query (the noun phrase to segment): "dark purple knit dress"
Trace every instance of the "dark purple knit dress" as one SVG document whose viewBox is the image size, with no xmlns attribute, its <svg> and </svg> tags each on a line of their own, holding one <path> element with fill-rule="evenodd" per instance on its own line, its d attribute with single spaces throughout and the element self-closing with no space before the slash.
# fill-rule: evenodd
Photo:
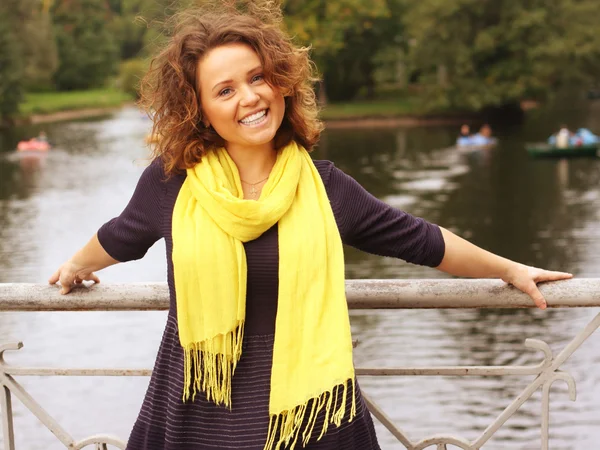
<svg viewBox="0 0 600 450">
<path fill-rule="evenodd" d="M 164 238 L 166 242 L 170 304 L 168 319 L 147 393 L 128 442 L 127 450 L 264 450 L 269 420 L 268 408 L 278 291 L 278 234 L 276 225 L 252 242 L 244 243 L 247 259 L 247 308 L 242 356 L 232 381 L 232 410 L 215 405 L 199 394 L 194 402 L 182 403 L 183 378 L 183 352 L 179 343 L 172 257 L 172 211 L 185 175 L 174 176 L 167 181 L 159 161 L 154 161 L 143 173 L 131 201 L 121 215 L 102 226 L 98 233 L 99 242 L 112 257 L 122 262 L 141 258 L 157 240 Z M 328 161 L 314 161 L 323 180 L 343 242 L 367 252 L 399 258 L 416 264 L 438 266 L 444 256 L 444 243 L 439 227 L 392 208 L 369 194 L 359 184 Z M 357 414 L 352 422 L 343 421 L 339 429 L 331 424 L 326 434 L 317 442 L 323 419 L 317 421 L 311 440 L 305 448 L 311 450 L 379 450 L 372 421 L 357 386 Z M 295 449 L 303 449 L 300 442 Z"/>
</svg>

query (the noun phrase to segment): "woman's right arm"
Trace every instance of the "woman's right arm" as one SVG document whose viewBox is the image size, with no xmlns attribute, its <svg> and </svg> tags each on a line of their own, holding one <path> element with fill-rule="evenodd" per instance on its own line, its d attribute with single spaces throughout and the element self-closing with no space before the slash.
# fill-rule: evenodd
<svg viewBox="0 0 600 450">
<path fill-rule="evenodd" d="M 104 224 L 85 246 L 78 251 L 53 274 L 49 279 L 50 284 L 60 283 L 62 287 L 60 293 L 65 294 L 70 292 L 74 284 L 79 284 L 85 281 L 100 282 L 93 272 L 117 263 L 140 259 L 144 256 L 149 248 L 162 237 L 163 209 L 163 200 L 166 191 L 165 176 L 160 159 L 155 159 L 144 171 L 128 204 L 119 216 L 112 219 Z"/>
<path fill-rule="evenodd" d="M 119 262 L 108 254 L 101 245 L 96 234 L 95 234 L 86 245 L 79 250 L 54 273 L 48 280 L 51 285 L 60 282 L 61 287 L 60 294 L 66 294 L 70 292 L 74 284 L 79 284 L 85 281 L 93 281 L 97 283 L 101 282 L 94 272 L 115 264 Z"/>
</svg>

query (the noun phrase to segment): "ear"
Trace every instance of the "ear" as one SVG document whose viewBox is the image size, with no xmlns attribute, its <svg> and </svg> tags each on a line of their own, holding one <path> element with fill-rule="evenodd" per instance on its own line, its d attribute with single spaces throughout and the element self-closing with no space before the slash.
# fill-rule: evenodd
<svg viewBox="0 0 600 450">
<path fill-rule="evenodd" d="M 205 114 L 201 111 L 200 114 L 200 120 L 202 124 L 203 124 L 205 128 L 209 128 L 210 127 L 210 123 L 208 119 Z"/>
</svg>

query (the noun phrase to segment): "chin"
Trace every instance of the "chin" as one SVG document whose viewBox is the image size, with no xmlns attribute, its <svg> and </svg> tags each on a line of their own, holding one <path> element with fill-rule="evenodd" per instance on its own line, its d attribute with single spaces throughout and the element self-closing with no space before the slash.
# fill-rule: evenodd
<svg viewBox="0 0 600 450">
<path fill-rule="evenodd" d="M 252 138 L 246 139 L 244 141 L 245 144 L 253 146 L 259 146 L 268 144 L 274 141 L 276 135 L 276 131 L 275 133 L 266 133 Z"/>
</svg>

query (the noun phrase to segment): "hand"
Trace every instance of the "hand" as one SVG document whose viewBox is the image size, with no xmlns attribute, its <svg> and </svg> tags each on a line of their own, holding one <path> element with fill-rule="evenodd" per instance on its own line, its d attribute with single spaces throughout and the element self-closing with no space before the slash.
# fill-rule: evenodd
<svg viewBox="0 0 600 450">
<path fill-rule="evenodd" d="M 502 279 L 531 297 L 537 307 L 541 309 L 546 309 L 547 305 L 546 301 L 537 286 L 537 283 L 548 281 L 554 281 L 573 278 L 572 274 L 563 272 L 549 271 L 516 263 L 509 270 L 506 275 Z"/>
<path fill-rule="evenodd" d="M 95 274 L 84 267 L 70 260 L 59 267 L 59 269 L 47 280 L 51 284 L 55 284 L 59 281 L 61 286 L 60 294 L 65 294 L 69 293 L 75 284 L 80 284 L 84 281 L 92 281 L 96 283 L 101 282 Z"/>
</svg>

